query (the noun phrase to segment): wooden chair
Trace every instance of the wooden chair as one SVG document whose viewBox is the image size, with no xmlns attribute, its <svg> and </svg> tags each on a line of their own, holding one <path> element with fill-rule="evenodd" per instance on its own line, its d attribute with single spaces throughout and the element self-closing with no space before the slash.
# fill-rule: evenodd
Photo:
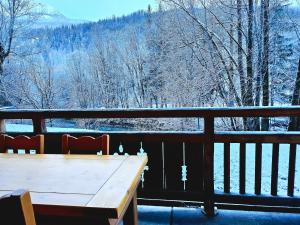
<svg viewBox="0 0 300 225">
<path fill-rule="evenodd" d="M 10 194 L 0 197 L 0 224 L 3 225 L 36 225 L 36 224 L 33 207 L 32 205 L 30 196 L 29 192 L 23 190 L 19 190 Z"/>
<path fill-rule="evenodd" d="M 89 137 L 91 136 L 84 136 L 77 138 L 67 134 L 62 136 L 62 150 L 63 154 L 96 154 L 101 151 L 103 155 L 109 155 L 109 135 L 104 135 L 97 138 Z"/>
<path fill-rule="evenodd" d="M 35 150 L 37 155 L 38 154 L 44 154 L 44 135 L 38 135 L 33 137 L 21 136 L 13 137 L 6 135 L 2 134 L 1 136 L 0 134 L 0 153 L 7 153 L 9 149 L 10 150 L 13 150 L 13 153 L 18 153 L 18 150 L 25 150 L 25 153 L 30 153 L 30 150 Z"/>
</svg>

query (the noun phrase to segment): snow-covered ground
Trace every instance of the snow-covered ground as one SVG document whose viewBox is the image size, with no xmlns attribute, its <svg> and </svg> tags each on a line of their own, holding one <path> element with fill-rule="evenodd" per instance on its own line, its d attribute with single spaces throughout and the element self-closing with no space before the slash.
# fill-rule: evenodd
<svg viewBox="0 0 300 225">
<path fill-rule="evenodd" d="M 288 175 L 289 161 L 289 144 L 281 144 L 279 152 L 278 194 L 283 196 L 287 196 Z M 262 194 L 270 194 L 271 186 L 271 177 L 272 155 L 272 144 L 263 144 L 262 149 Z M 246 193 L 250 194 L 254 194 L 255 174 L 255 144 L 246 144 Z M 223 191 L 224 159 L 224 144 L 215 144 L 215 174 L 215 188 L 218 190 Z M 239 193 L 239 144 L 231 144 L 231 191 L 235 193 Z M 296 165 L 295 190 L 295 195 L 300 197 L 300 161 L 299 146 L 297 146 Z"/>
<path fill-rule="evenodd" d="M 8 124 L 10 123 L 6 124 L 6 128 L 7 132 L 21 132 L 19 133 L 25 132 L 23 133 L 33 132 L 33 127 L 32 125 L 20 124 Z M 75 128 L 65 128 L 51 127 L 47 127 L 47 131 L 50 132 L 89 132 L 98 132 L 94 130 L 81 129 Z"/>
</svg>

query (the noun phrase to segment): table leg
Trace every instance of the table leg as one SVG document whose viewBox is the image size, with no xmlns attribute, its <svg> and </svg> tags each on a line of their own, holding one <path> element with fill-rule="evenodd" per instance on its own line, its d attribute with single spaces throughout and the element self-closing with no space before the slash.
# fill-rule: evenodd
<svg viewBox="0 0 300 225">
<path fill-rule="evenodd" d="M 124 216 L 123 221 L 124 225 L 138 225 L 138 221 L 137 204 L 137 195 L 135 192 L 132 199 Z"/>
<path fill-rule="evenodd" d="M 100 221 L 96 224 L 98 224 L 101 225 L 99 224 L 104 225 L 110 225 L 113 223 L 110 223 L 109 219 L 104 219 Z"/>
</svg>

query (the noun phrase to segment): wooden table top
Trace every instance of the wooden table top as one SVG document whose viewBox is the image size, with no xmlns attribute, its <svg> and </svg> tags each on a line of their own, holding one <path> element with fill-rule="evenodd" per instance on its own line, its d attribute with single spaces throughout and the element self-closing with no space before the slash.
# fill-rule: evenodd
<svg viewBox="0 0 300 225">
<path fill-rule="evenodd" d="M 35 211 L 42 214 L 50 212 L 56 214 L 68 212 L 70 214 L 81 214 L 94 213 L 108 215 L 112 218 L 119 218 L 126 207 L 135 191 L 140 180 L 140 177 L 147 162 L 147 157 L 131 156 L 111 156 L 77 155 L 22 155 L 0 154 L 0 196 L 7 194 L 18 189 L 22 189 L 29 190 L 30 192 Z"/>
</svg>

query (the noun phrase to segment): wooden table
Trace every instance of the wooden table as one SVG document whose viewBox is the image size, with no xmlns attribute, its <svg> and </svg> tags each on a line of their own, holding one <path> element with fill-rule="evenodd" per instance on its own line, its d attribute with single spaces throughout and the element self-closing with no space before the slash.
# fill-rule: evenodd
<svg viewBox="0 0 300 225">
<path fill-rule="evenodd" d="M 101 221 L 101 224 L 118 224 L 120 220 L 124 219 L 124 224 L 128 224 L 132 225 L 137 224 L 137 216 L 136 193 L 140 178 L 147 161 L 147 157 L 129 156 L 103 156 L 81 155 L 20 155 L 0 154 L 0 196 L 19 189 L 29 190 L 36 215 L 56 217 L 64 216 L 80 218 L 92 218 Z"/>
</svg>

